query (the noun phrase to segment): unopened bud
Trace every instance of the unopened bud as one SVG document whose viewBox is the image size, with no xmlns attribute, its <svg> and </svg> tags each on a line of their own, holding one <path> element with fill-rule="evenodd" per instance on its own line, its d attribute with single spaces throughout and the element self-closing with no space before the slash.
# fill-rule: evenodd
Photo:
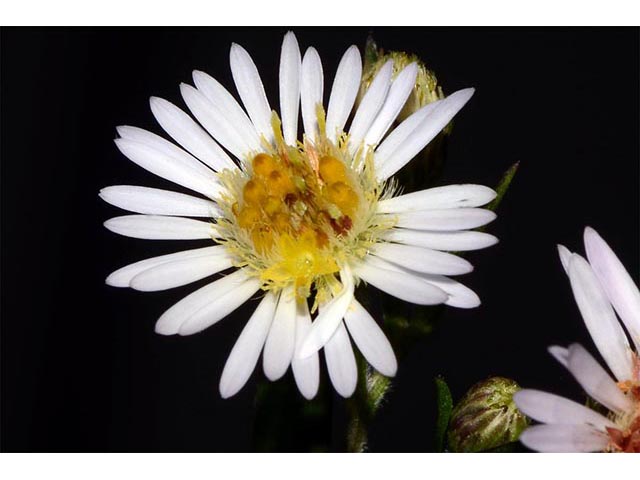
<svg viewBox="0 0 640 480">
<path fill-rule="evenodd" d="M 512 395 L 520 389 L 517 383 L 510 379 L 502 377 L 492 377 L 473 386 L 453 409 L 448 432 L 449 450 L 456 452 L 477 452 L 491 450 L 516 441 L 521 433 L 528 424 L 528 419 L 517 409 Z"/>
<path fill-rule="evenodd" d="M 444 98 L 443 92 L 433 71 L 429 70 L 421 59 L 414 54 L 392 51 L 385 54 L 382 49 L 378 49 L 374 41 L 370 38 L 367 43 L 365 57 L 365 64 L 358 98 L 358 102 L 361 100 L 378 72 L 388 60 L 393 60 L 393 78 L 408 65 L 414 62 L 418 65 L 418 72 L 414 87 L 396 121 L 400 122 L 419 109 L 428 104 Z"/>
</svg>

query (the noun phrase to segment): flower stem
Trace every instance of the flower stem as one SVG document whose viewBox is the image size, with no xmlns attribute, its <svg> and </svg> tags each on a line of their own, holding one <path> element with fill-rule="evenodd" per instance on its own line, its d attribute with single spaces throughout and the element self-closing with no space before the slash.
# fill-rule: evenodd
<svg viewBox="0 0 640 480">
<path fill-rule="evenodd" d="M 354 394 L 347 403 L 347 407 L 349 418 L 347 429 L 347 451 L 356 453 L 368 451 L 368 428 L 391 385 L 390 379 L 373 370 L 366 362 L 359 352 L 356 357 L 358 369 L 358 384 Z"/>
</svg>

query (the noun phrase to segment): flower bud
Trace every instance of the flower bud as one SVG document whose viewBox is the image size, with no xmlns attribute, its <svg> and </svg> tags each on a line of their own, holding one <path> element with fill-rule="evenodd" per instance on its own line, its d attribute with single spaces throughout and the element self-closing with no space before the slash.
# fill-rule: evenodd
<svg viewBox="0 0 640 480">
<path fill-rule="evenodd" d="M 418 72 L 415 85 L 396 121 L 401 122 L 417 110 L 430 103 L 444 98 L 443 92 L 433 71 L 429 70 L 424 63 L 414 54 L 393 51 L 386 53 L 376 45 L 372 38 L 368 38 L 365 56 L 365 64 L 358 99 L 358 104 L 364 95 L 378 72 L 388 60 L 393 60 L 393 79 L 401 71 L 412 62 L 416 62 L 418 66 Z"/>
<path fill-rule="evenodd" d="M 516 441 L 521 433 L 528 424 L 528 419 L 517 409 L 512 395 L 520 389 L 517 383 L 510 379 L 502 377 L 493 377 L 478 383 L 471 388 L 454 408 L 449 425 L 448 435 L 449 449 L 455 452 L 477 452 L 491 450 Z"/>
</svg>

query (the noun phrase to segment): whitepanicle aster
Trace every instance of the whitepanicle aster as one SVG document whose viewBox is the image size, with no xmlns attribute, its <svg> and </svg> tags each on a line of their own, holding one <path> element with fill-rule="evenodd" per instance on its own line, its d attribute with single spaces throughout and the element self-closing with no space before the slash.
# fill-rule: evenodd
<svg viewBox="0 0 640 480">
<path fill-rule="evenodd" d="M 595 230 L 586 227 L 584 237 L 587 259 L 560 245 L 559 251 L 561 262 L 569 278 L 575 299 L 591 337 L 614 378 L 579 344 L 573 344 L 566 348 L 556 346 L 550 347 L 550 352 L 576 379 L 588 395 L 611 412 L 605 416 L 585 406 L 562 397 L 536 390 L 523 390 L 515 394 L 514 398 L 520 410 L 532 418 L 544 424 L 531 427 L 521 434 L 520 440 L 531 449 L 546 452 L 588 452 L 593 451 L 640 452 L 640 362 L 638 355 L 640 340 L 640 291 L 615 254 Z M 631 339 L 633 347 L 629 344 L 628 335 Z"/>
<path fill-rule="evenodd" d="M 233 396 L 246 383 L 262 353 L 264 373 L 271 381 L 282 377 L 291 366 L 297 385 L 307 399 L 315 396 L 319 382 L 319 350 L 324 349 L 329 375 L 337 392 L 348 398 L 356 387 L 357 373 L 352 341 L 378 372 L 393 377 L 398 366 L 391 345 L 373 317 L 354 299 L 354 289 L 362 280 L 400 299 L 423 305 L 445 304 L 468 309 L 481 303 L 473 291 L 448 277 L 472 271 L 469 262 L 446 251 L 470 251 L 496 244 L 494 236 L 470 230 L 491 222 L 496 215 L 481 208 L 495 197 L 495 191 L 479 185 L 453 185 L 399 196 L 390 178 L 428 144 L 473 95 L 473 89 L 464 89 L 417 111 L 388 134 L 414 86 L 417 66 L 413 62 L 393 77 L 392 63 L 381 68 L 357 108 L 353 109 L 362 77 L 361 55 L 355 45 L 346 50 L 331 86 L 326 115 L 323 107 L 324 77 L 320 56 L 311 46 L 302 57 L 295 35 L 288 33 L 283 40 L 280 61 L 280 117 L 270 107 L 258 72 L 249 54 L 238 44 L 231 47 L 230 66 L 243 108 L 221 84 L 203 72 L 193 71 L 194 86 L 180 85 L 183 100 L 196 120 L 168 101 L 153 97 L 149 103 L 157 122 L 179 146 L 149 132 L 133 127 L 119 127 L 116 145 L 126 157 L 150 172 L 197 193 L 203 197 L 137 186 L 109 186 L 99 193 L 106 202 L 138 214 L 109 219 L 104 226 L 118 234 L 147 239 L 204 239 L 214 245 L 148 259 L 121 268 L 107 277 L 107 284 L 150 292 L 185 285 L 221 272 L 235 270 L 195 291 L 166 311 L 155 324 L 157 333 L 191 335 L 216 323 L 259 292 L 262 298 L 231 351 L 219 383 L 222 397 Z M 298 119 L 301 114 L 304 133 L 298 140 Z"/>
</svg>

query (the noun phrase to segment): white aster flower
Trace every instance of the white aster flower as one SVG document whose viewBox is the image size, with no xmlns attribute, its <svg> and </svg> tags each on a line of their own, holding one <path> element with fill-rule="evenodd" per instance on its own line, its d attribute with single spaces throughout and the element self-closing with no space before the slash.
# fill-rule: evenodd
<svg viewBox="0 0 640 480">
<path fill-rule="evenodd" d="M 115 271 L 106 279 L 109 285 L 145 291 L 157 291 L 185 285 L 229 269 L 234 270 L 184 298 L 165 312 L 156 323 L 157 333 L 191 335 L 213 325 L 262 290 L 262 298 L 231 351 L 220 381 L 220 394 L 226 398 L 240 390 L 250 376 L 262 351 L 265 376 L 273 381 L 283 376 L 291 365 L 299 390 L 308 399 L 316 394 L 319 382 L 319 350 L 323 348 L 331 381 L 339 394 L 348 398 L 356 387 L 357 373 L 351 339 L 373 367 L 386 376 L 393 376 L 398 366 L 391 345 L 373 317 L 354 299 L 354 289 L 361 279 L 398 298 L 421 305 L 446 304 L 462 308 L 476 307 L 481 302 L 473 291 L 446 276 L 471 272 L 471 263 L 446 251 L 468 251 L 490 246 L 498 240 L 489 234 L 470 231 L 495 219 L 493 212 L 479 208 L 495 198 L 492 189 L 476 185 L 454 185 L 398 196 L 390 178 L 428 144 L 473 95 L 473 89 L 462 90 L 420 109 L 386 136 L 414 86 L 417 68 L 414 62 L 393 77 L 392 61 L 380 69 L 346 129 L 361 81 L 362 65 L 359 51 L 354 45 L 344 53 L 332 85 L 326 115 L 322 103 L 325 77 L 317 50 L 309 48 L 302 59 L 295 35 L 287 33 L 282 46 L 280 64 L 280 118 L 271 108 L 254 62 L 241 46 L 233 44 L 230 53 L 231 72 L 244 109 L 220 83 L 200 70 L 193 73 L 194 86 L 181 84 L 182 98 L 197 121 L 168 101 L 151 97 L 151 109 L 159 124 L 182 148 L 150 132 L 133 127 L 118 127 L 117 146 L 124 155 L 146 170 L 200 194 L 205 198 L 139 186 L 112 186 L 101 190 L 101 197 L 113 205 L 140 214 L 117 217 L 104 222 L 109 231 L 142 239 L 207 239 L 211 246 L 143 260 Z M 300 109 L 305 133 L 301 141 L 297 138 Z"/>
<path fill-rule="evenodd" d="M 587 227 L 583 235 L 588 261 L 559 244 L 561 262 L 570 280 L 572 290 L 588 331 L 614 378 L 579 344 L 573 344 L 566 348 L 551 346 L 550 353 L 567 368 L 590 397 L 610 411 L 609 415 L 605 416 L 583 405 L 556 395 L 536 390 L 522 390 L 514 395 L 517 406 L 523 413 L 544 424 L 530 427 L 521 435 L 520 440 L 531 449 L 546 452 L 590 452 L 595 451 L 640 452 L 640 362 L 638 355 L 640 344 L 640 292 L 618 258 L 594 229 Z"/>
</svg>

